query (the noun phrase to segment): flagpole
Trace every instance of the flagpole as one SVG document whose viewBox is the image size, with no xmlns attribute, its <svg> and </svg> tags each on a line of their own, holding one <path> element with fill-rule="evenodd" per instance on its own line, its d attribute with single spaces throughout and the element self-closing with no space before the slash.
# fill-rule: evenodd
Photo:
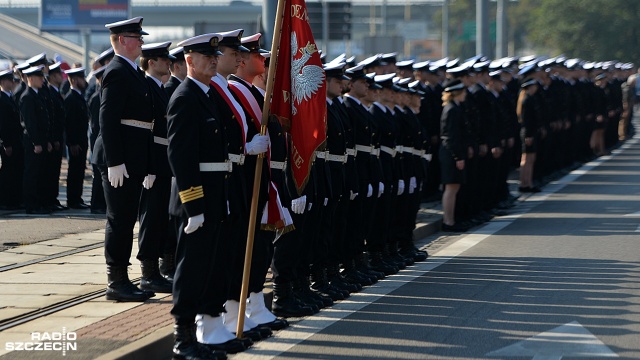
<svg viewBox="0 0 640 360">
<path fill-rule="evenodd" d="M 239 305 L 238 320 L 236 332 L 237 338 L 241 338 L 243 334 L 244 321 L 248 291 L 254 239 L 255 227 L 257 219 L 257 210 L 264 154 L 259 154 L 255 170 L 253 188 L 253 192 L 251 204 L 243 273 L 241 291 Z M 272 95 L 277 64 L 277 54 L 280 41 L 286 0 L 278 0 L 278 2 L 272 39 L 271 57 L 274 61 L 270 63 L 267 79 L 266 89 L 261 122 L 260 134 L 265 135 L 268 122 L 271 103 L 270 99 Z"/>
</svg>

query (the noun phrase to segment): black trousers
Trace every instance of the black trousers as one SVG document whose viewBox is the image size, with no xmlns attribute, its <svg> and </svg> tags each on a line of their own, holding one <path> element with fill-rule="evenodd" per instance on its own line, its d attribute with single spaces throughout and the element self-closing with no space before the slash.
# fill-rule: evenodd
<svg viewBox="0 0 640 360">
<path fill-rule="evenodd" d="M 383 250 L 388 238 L 391 214 L 391 210 L 395 204 L 396 188 L 390 183 L 384 183 L 385 188 L 381 196 L 377 200 L 374 212 L 371 221 L 364 225 L 369 229 L 366 241 L 367 241 L 367 247 L 369 251 L 379 251 Z M 378 189 L 374 189 L 374 197 L 378 197 Z"/>
<path fill-rule="evenodd" d="M 151 189 L 143 189 L 140 199 L 139 219 L 140 223 L 139 239 L 140 249 L 137 257 L 141 260 L 158 260 L 164 250 L 169 237 L 169 216 L 168 212 L 171 189 L 171 177 L 167 177 L 157 176 Z"/>
<path fill-rule="evenodd" d="M 261 292 L 263 289 L 267 270 L 271 260 L 272 253 L 269 235 L 260 230 L 259 215 L 256 219 L 257 223 L 254 232 L 254 242 L 253 246 L 248 290 L 251 292 Z M 239 227 L 233 230 L 235 247 L 235 255 L 232 262 L 230 275 L 231 281 L 229 288 L 229 295 L 228 299 L 239 301 L 241 293 L 247 240 L 249 218 L 249 214 L 242 215 L 242 221 Z M 265 204 L 258 204 L 258 209 L 263 209 Z"/>
<path fill-rule="evenodd" d="M 103 186 L 101 173 L 98 166 L 92 164 L 93 173 L 92 176 L 91 202 L 91 209 L 95 210 L 102 209 L 106 209 L 106 203 Z"/>
<path fill-rule="evenodd" d="M 35 210 L 44 205 L 45 189 L 46 167 L 46 148 L 39 154 L 34 153 L 33 145 L 28 141 L 23 142 L 24 150 L 24 164 L 23 187 L 23 197 L 26 210 Z"/>
<path fill-rule="evenodd" d="M 182 231 L 181 222 L 181 218 L 170 214 L 168 216 L 169 228 L 166 236 L 166 240 L 163 251 L 160 256 L 164 258 L 163 254 L 175 254 L 177 245 L 177 241 L 180 231 Z"/>
<path fill-rule="evenodd" d="M 332 228 L 331 237 L 329 245 L 329 250 L 328 262 L 340 264 L 346 258 L 345 253 L 347 246 L 347 238 L 346 234 L 347 224 L 347 220 L 350 202 L 349 198 L 342 197 L 342 198 L 338 200 L 333 211 L 332 222 Z"/>
<path fill-rule="evenodd" d="M 45 193 L 44 204 L 45 206 L 58 205 L 59 203 L 58 199 L 59 191 L 59 183 L 61 166 L 63 145 L 58 149 L 53 148 L 51 152 L 47 153 L 46 159 L 45 172 Z"/>
<path fill-rule="evenodd" d="M 74 205 L 83 203 L 82 197 L 84 176 L 86 165 L 87 148 L 82 147 L 78 155 L 74 156 L 69 153 L 67 184 L 67 205 Z"/>
<path fill-rule="evenodd" d="M 367 193 L 362 191 L 362 185 L 360 188 L 358 195 L 352 200 L 348 201 L 348 206 L 345 215 L 345 240 L 343 244 L 343 258 L 339 260 L 344 263 L 354 259 L 363 251 L 364 247 L 363 223 L 362 206 L 363 201 L 366 197 Z M 365 184 L 365 188 L 369 187 Z"/>
<path fill-rule="evenodd" d="M 210 296 L 218 292 L 214 279 L 222 275 L 215 272 L 215 265 L 220 254 L 219 249 L 221 224 L 219 220 L 210 218 L 205 213 L 205 221 L 202 227 L 190 234 L 186 234 L 181 230 L 177 240 L 176 261 L 176 269 L 173 284 L 173 306 L 171 312 L 177 324 L 184 325 L 190 325 L 194 323 L 196 314 L 206 314 L 212 316 L 216 316 L 224 310 L 219 298 Z M 188 218 L 184 217 L 181 222 L 182 229 L 186 226 Z"/>
<path fill-rule="evenodd" d="M 306 276 L 309 272 L 308 266 L 311 260 L 307 249 L 309 244 L 303 240 L 304 228 L 308 214 L 306 211 L 301 214 L 290 213 L 296 230 L 287 233 L 280 237 L 274 244 L 274 251 L 271 268 L 274 276 L 274 283 L 279 284 L 287 283 L 293 281 L 300 276 Z"/>
<path fill-rule="evenodd" d="M 112 187 L 108 179 L 108 169 L 106 165 L 100 165 L 100 171 L 102 176 L 104 193 L 107 206 L 107 222 L 105 232 L 105 256 L 107 265 L 116 266 L 128 266 L 132 250 L 133 238 L 133 229 L 138 216 L 139 203 L 142 190 L 143 175 L 129 174 L 129 178 L 124 177 L 124 184 L 117 188 Z M 140 252 L 144 253 L 144 243 L 139 243 Z"/>
<path fill-rule="evenodd" d="M 405 189 L 402 195 L 395 195 L 395 200 L 392 209 L 389 214 L 391 219 L 389 226 L 387 243 L 397 243 L 406 240 L 407 232 L 407 224 L 408 220 L 411 216 L 411 212 L 412 208 L 411 205 L 413 198 L 417 191 L 416 189 L 413 194 L 409 194 L 409 180 L 405 178 Z"/>
<path fill-rule="evenodd" d="M 24 152 L 22 144 L 18 143 L 12 147 L 12 155 L 8 157 L 3 148 L 0 145 L 0 154 L 2 163 L 2 167 L 0 169 L 0 190 L 0 205 L 12 207 L 18 207 L 22 202 L 23 190 L 24 156 Z"/>
</svg>

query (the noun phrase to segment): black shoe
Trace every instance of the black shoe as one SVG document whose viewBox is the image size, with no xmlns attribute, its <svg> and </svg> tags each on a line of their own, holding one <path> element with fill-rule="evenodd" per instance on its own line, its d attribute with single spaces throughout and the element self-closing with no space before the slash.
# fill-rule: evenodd
<svg viewBox="0 0 640 360">
<path fill-rule="evenodd" d="M 172 293 L 173 284 L 161 275 L 160 274 L 159 269 L 158 260 L 142 260 L 141 263 L 142 277 L 140 283 L 140 289 L 146 290 L 158 293 Z"/>
<path fill-rule="evenodd" d="M 25 210 L 26 214 L 43 215 L 47 215 L 51 214 L 51 211 L 48 209 L 43 207 L 39 207 L 41 208 L 29 209 L 29 208 Z"/>
<path fill-rule="evenodd" d="M 274 315 L 287 318 L 288 317 L 302 317 L 309 316 L 315 314 L 315 313 L 311 307 L 305 306 L 292 299 L 275 298 L 272 307 L 272 311 Z"/>
<path fill-rule="evenodd" d="M 106 300 L 113 300 L 121 302 L 143 302 L 156 295 L 154 293 L 142 290 L 137 287 L 129 280 L 127 272 L 127 266 L 114 266 L 108 265 L 107 268 L 108 283 L 106 291 Z"/>
<path fill-rule="evenodd" d="M 247 349 L 244 344 L 242 340 L 235 338 L 224 343 L 218 344 L 204 344 L 209 350 L 216 351 L 223 351 L 227 353 L 232 354 L 238 353 L 246 350 Z"/>
<path fill-rule="evenodd" d="M 269 327 L 271 330 L 276 331 L 281 330 L 288 327 L 289 325 L 288 321 L 286 319 L 282 319 L 276 318 L 276 319 L 268 323 L 260 324 L 258 325 Z"/>
<path fill-rule="evenodd" d="M 249 329 L 251 330 L 243 331 L 242 335 L 247 338 L 253 343 L 257 342 L 263 339 L 263 337 L 260 333 L 259 331 L 253 329 Z M 236 335 L 235 331 L 233 334 Z"/>
<path fill-rule="evenodd" d="M 130 282 L 125 282 L 121 283 L 115 283 L 107 285 L 106 296 L 106 300 L 112 300 L 120 302 L 143 302 L 156 295 L 154 294 L 140 289 Z"/>
<path fill-rule="evenodd" d="M 172 359 L 177 360 L 191 360 L 195 359 L 206 360 L 222 360 L 227 359 L 226 352 L 218 350 L 211 350 L 205 345 L 197 342 L 194 329 L 191 325 L 176 325 L 174 328 L 175 343 L 173 349 L 173 355 Z"/>
<path fill-rule="evenodd" d="M 91 214 L 106 214 L 106 209 L 102 208 L 93 208 L 90 210 Z"/>
<path fill-rule="evenodd" d="M 458 224 L 448 225 L 442 222 L 441 229 L 444 232 L 464 232 L 468 230 L 468 229 Z"/>
<path fill-rule="evenodd" d="M 51 211 L 55 212 L 56 211 L 63 211 L 68 209 L 68 207 L 62 205 L 58 203 L 59 204 L 55 204 L 50 207 Z"/>
<path fill-rule="evenodd" d="M 259 325 L 254 328 L 250 330 L 255 330 L 259 332 L 263 339 L 265 339 L 271 336 L 272 336 L 273 332 L 272 331 L 268 326 L 263 326 Z"/>
<path fill-rule="evenodd" d="M 68 208 L 73 209 L 78 209 L 82 210 L 90 208 L 90 206 L 84 203 L 73 203 L 69 204 L 68 202 Z"/>
</svg>

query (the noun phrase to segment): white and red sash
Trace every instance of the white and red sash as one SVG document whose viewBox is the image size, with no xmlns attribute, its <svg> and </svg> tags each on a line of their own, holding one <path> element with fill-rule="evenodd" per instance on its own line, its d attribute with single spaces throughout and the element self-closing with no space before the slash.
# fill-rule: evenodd
<svg viewBox="0 0 640 360">
<path fill-rule="evenodd" d="M 244 108 L 248 111 L 253 120 L 254 126 L 255 124 L 257 130 L 260 131 L 262 115 L 262 110 L 259 105 L 257 100 L 251 92 L 248 87 L 238 81 L 232 80 L 227 81 L 231 90 L 236 94 Z"/>
<path fill-rule="evenodd" d="M 234 114 L 243 132 L 243 145 L 247 140 L 247 133 L 248 127 L 246 118 L 243 109 L 239 103 L 235 99 L 229 90 L 229 86 L 227 81 L 222 75 L 218 74 L 211 79 L 211 85 L 215 87 L 218 92 L 229 106 Z"/>
<path fill-rule="evenodd" d="M 288 210 L 282 206 L 276 185 L 270 181 L 268 192 L 268 201 L 264 208 L 261 220 L 261 229 L 276 232 L 276 240 L 283 234 L 294 229 L 292 219 Z M 261 127 L 262 111 L 256 99 L 247 86 L 235 80 L 228 80 L 230 90 L 236 95 L 243 107 L 250 115 L 259 133 Z M 271 157 L 271 148 L 267 153 L 268 162 L 270 165 Z M 268 170 L 271 172 L 271 165 Z"/>
</svg>

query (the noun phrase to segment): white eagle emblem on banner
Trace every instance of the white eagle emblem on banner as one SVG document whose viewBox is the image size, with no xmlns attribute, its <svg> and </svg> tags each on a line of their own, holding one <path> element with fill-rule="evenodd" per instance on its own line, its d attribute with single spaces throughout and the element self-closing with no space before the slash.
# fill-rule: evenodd
<svg viewBox="0 0 640 360">
<path fill-rule="evenodd" d="M 296 104 L 300 104 L 304 101 L 309 100 L 313 94 L 315 94 L 322 85 L 325 77 L 322 67 L 315 65 L 305 65 L 311 57 L 313 53 L 317 52 L 316 45 L 309 42 L 304 47 L 298 48 L 296 32 L 292 32 L 291 37 L 291 90 L 294 101 L 292 105 L 292 115 L 297 114 Z M 303 55 L 298 59 L 294 59 L 299 51 Z"/>
</svg>

